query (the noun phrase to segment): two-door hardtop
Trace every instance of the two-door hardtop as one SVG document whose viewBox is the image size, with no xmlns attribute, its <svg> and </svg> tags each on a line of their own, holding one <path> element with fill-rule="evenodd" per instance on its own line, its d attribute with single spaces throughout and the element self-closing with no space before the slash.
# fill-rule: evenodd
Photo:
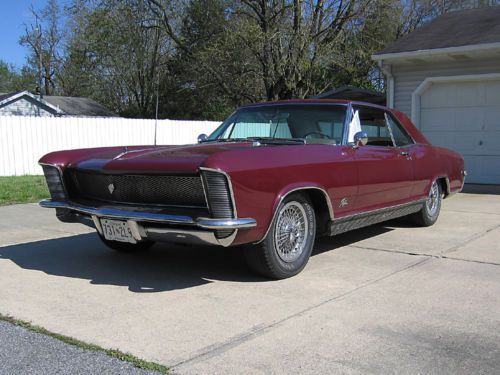
<svg viewBox="0 0 500 375">
<path fill-rule="evenodd" d="M 226 246 L 248 244 L 244 249 L 249 265 L 258 272 L 274 278 L 289 277 L 301 271 L 309 258 L 316 235 L 332 235 L 405 215 L 420 225 L 431 225 L 437 220 L 442 198 L 462 190 L 465 175 L 463 159 L 457 152 L 431 145 L 404 114 L 395 110 L 360 102 L 324 100 L 297 100 L 255 104 L 240 107 L 209 136 L 201 135 L 197 144 L 178 146 L 136 146 L 83 149 L 53 152 L 40 159 L 52 198 L 40 202 L 41 206 L 55 208 L 59 219 L 66 222 L 81 222 L 96 228 L 100 238 L 111 248 L 122 251 L 145 249 L 156 241 L 197 243 Z"/>
</svg>

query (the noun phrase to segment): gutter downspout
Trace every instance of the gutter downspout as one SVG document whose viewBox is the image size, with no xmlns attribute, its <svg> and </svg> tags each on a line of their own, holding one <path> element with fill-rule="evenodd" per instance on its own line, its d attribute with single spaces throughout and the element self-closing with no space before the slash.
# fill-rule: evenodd
<svg viewBox="0 0 500 375">
<path fill-rule="evenodd" d="M 379 60 L 378 65 L 379 67 L 386 77 L 387 81 L 386 93 L 387 107 L 392 108 L 394 108 L 394 78 L 391 71 L 391 66 L 392 65 L 388 64 L 387 65 L 383 63 L 383 60 Z"/>
</svg>

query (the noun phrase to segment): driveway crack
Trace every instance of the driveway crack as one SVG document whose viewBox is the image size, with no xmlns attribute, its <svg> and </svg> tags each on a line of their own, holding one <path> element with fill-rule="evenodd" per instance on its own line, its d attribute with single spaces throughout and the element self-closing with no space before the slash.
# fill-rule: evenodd
<svg viewBox="0 0 500 375">
<path fill-rule="evenodd" d="M 408 264 L 401 268 L 382 276 L 368 281 L 356 287 L 345 292 L 327 299 L 274 322 L 268 324 L 258 325 L 238 335 L 232 337 L 222 342 L 205 347 L 199 350 L 190 357 L 179 361 L 168 367 L 175 369 L 180 366 L 205 360 L 214 357 L 255 338 L 262 335 L 279 326 L 289 321 L 304 315 L 329 303 L 341 300 L 361 290 L 383 281 L 393 276 L 422 265 L 433 259 L 428 257 L 423 257 L 423 259 Z"/>
</svg>

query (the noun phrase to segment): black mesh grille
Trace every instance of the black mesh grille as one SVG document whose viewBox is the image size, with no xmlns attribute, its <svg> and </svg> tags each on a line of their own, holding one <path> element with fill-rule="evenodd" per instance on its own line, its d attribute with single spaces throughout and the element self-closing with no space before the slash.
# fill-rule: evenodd
<svg viewBox="0 0 500 375">
<path fill-rule="evenodd" d="M 190 206 L 207 207 L 204 195 L 202 182 L 200 176 L 128 175 L 115 175 L 76 170 L 69 170 L 67 175 L 69 195 L 74 198 L 80 198 L 118 203 L 135 204 L 146 204 L 172 206 Z"/>
</svg>

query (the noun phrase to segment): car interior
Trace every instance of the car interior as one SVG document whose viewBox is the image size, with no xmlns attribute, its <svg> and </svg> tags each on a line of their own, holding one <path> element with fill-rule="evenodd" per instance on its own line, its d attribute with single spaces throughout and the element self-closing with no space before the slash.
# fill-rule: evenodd
<svg viewBox="0 0 500 375">
<path fill-rule="evenodd" d="M 345 114 L 345 107 L 324 109 L 312 108 L 271 108 L 261 109 L 254 111 L 243 112 L 238 115 L 234 124 L 225 131 L 222 137 L 227 138 L 264 137 L 279 138 L 304 138 L 308 143 L 315 144 L 330 144 L 334 145 L 342 143 L 343 130 Z"/>
</svg>

